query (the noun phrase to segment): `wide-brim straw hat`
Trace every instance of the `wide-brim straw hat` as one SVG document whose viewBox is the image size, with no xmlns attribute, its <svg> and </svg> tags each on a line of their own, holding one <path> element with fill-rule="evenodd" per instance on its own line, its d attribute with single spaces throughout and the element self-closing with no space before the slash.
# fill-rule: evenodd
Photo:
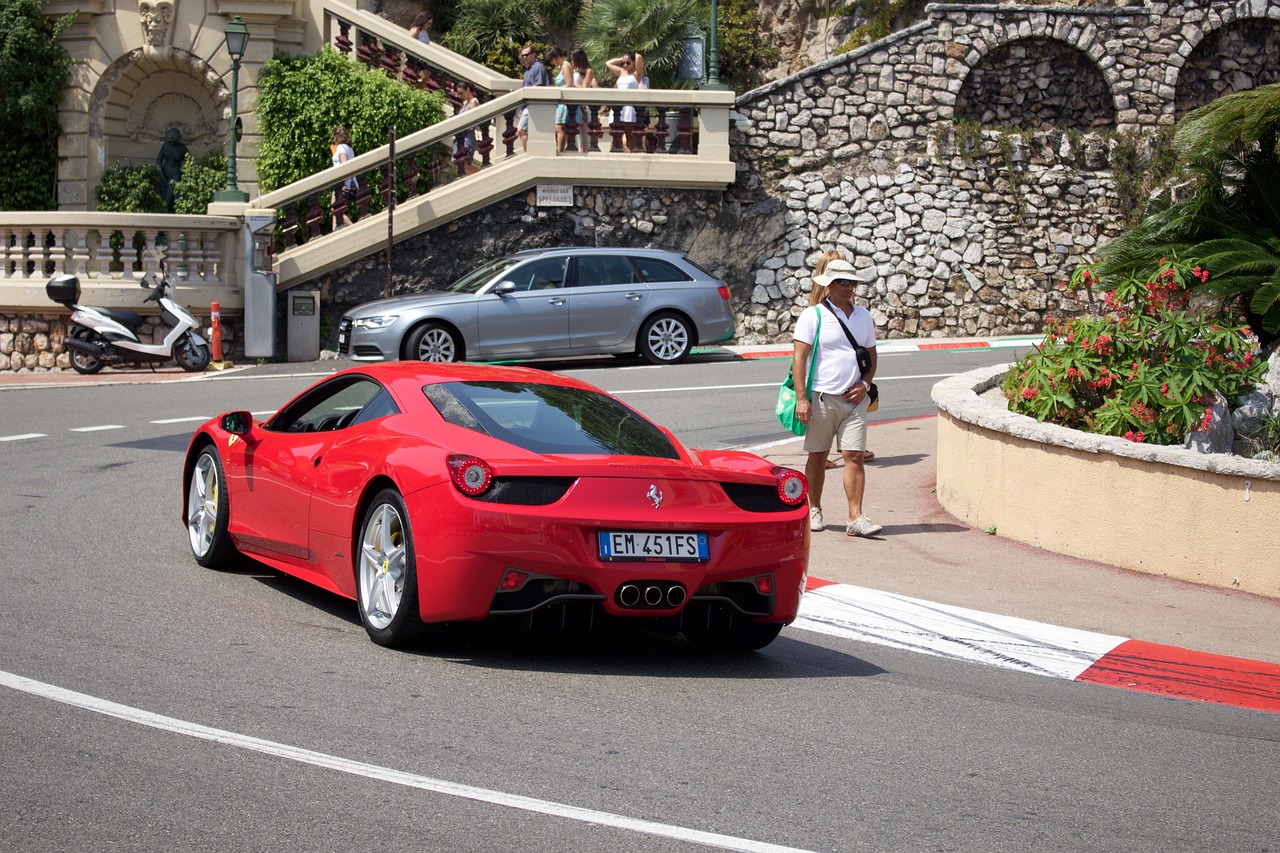
<svg viewBox="0 0 1280 853">
<path fill-rule="evenodd" d="M 814 281 L 818 286 L 827 287 L 835 280 L 842 279 L 857 282 L 857 272 L 849 261 L 837 259 L 829 262 L 826 267 L 824 273 L 814 276 Z"/>
</svg>

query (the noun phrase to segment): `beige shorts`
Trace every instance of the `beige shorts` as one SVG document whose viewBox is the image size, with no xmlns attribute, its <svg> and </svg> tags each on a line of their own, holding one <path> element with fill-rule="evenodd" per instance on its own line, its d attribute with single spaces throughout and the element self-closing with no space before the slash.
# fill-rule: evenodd
<svg viewBox="0 0 1280 853">
<path fill-rule="evenodd" d="M 835 440 L 840 450 L 859 451 L 865 450 L 867 430 L 867 422 L 864 416 L 868 401 L 866 397 L 856 406 L 837 394 L 813 392 L 811 396 L 812 413 L 804 439 L 803 449 L 808 453 L 829 452 Z"/>
</svg>

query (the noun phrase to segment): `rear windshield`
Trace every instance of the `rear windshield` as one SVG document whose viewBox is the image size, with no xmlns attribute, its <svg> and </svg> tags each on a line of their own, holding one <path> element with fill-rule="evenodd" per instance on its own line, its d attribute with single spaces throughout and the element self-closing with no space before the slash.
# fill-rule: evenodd
<svg viewBox="0 0 1280 853">
<path fill-rule="evenodd" d="M 447 422 L 477 431 L 536 453 L 551 454 L 623 455 L 678 459 L 678 453 L 666 435 L 654 425 L 616 401 L 600 393 L 567 387 L 521 382 L 451 382 L 425 386 L 424 393 Z"/>
</svg>

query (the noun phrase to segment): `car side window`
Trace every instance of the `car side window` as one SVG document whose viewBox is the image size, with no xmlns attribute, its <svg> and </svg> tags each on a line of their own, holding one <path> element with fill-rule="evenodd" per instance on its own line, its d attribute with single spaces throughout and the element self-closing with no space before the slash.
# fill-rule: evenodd
<svg viewBox="0 0 1280 853">
<path fill-rule="evenodd" d="M 630 257 L 629 259 L 639 273 L 641 279 L 646 283 L 663 282 L 692 281 L 693 277 L 675 265 L 659 259 L 646 257 Z"/>
<path fill-rule="evenodd" d="M 539 259 L 523 265 L 511 271 L 510 275 L 503 277 L 514 281 L 516 292 L 560 288 L 564 288 L 569 257 Z"/>
<path fill-rule="evenodd" d="M 590 255 L 578 257 L 578 287 L 622 285 L 634 283 L 634 275 L 631 267 L 624 258 L 617 256 Z"/>
<path fill-rule="evenodd" d="M 385 391 L 376 382 L 360 377 L 344 377 L 316 388 L 310 393 L 282 410 L 266 424 L 266 429 L 277 432 L 311 432 L 330 431 L 348 426 L 369 402 Z"/>
</svg>

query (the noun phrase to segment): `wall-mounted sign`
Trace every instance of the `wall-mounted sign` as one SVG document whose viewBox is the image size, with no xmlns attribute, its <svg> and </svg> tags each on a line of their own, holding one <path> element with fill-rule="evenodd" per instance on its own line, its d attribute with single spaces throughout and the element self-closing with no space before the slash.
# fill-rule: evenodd
<svg viewBox="0 0 1280 853">
<path fill-rule="evenodd" d="M 538 184 L 536 190 L 536 206 L 572 206 L 574 202 L 573 193 L 573 185 L 556 185 Z"/>
</svg>

